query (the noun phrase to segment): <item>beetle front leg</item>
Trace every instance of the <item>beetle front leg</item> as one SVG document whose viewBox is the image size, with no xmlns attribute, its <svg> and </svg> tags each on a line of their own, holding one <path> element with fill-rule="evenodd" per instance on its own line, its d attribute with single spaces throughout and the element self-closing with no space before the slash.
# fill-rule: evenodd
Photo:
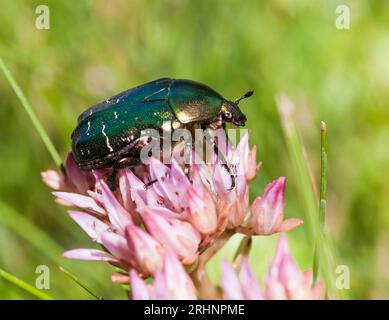
<svg viewBox="0 0 389 320">
<path fill-rule="evenodd" d="M 227 163 L 227 161 L 223 154 L 220 151 L 216 143 L 214 138 L 209 134 L 208 130 L 205 130 L 205 136 L 207 141 L 212 147 L 216 155 L 221 161 L 223 168 L 227 171 L 230 176 L 231 180 L 231 184 L 230 189 L 227 190 L 230 191 L 235 188 L 235 176 L 232 172 L 230 168 Z"/>
<path fill-rule="evenodd" d="M 115 191 L 116 189 L 116 178 L 119 170 L 126 167 L 131 167 L 135 166 L 139 164 L 139 160 L 136 158 L 130 157 L 126 157 L 128 158 L 123 158 L 113 164 L 111 173 L 109 175 L 107 179 L 107 184 L 111 191 Z"/>
<path fill-rule="evenodd" d="M 112 167 L 112 169 L 107 179 L 107 184 L 111 191 L 115 191 L 116 189 L 116 177 L 119 169 L 116 162 Z"/>
</svg>

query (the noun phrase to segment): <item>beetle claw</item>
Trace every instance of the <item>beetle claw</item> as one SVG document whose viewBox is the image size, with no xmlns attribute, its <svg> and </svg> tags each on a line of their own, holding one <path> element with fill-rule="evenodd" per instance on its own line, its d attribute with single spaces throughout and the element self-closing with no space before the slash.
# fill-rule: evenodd
<svg viewBox="0 0 389 320">
<path fill-rule="evenodd" d="M 230 178 L 231 176 L 231 185 L 229 189 L 226 190 L 228 191 L 232 191 L 235 187 L 236 185 L 235 180 L 235 176 L 231 175 Z"/>
</svg>

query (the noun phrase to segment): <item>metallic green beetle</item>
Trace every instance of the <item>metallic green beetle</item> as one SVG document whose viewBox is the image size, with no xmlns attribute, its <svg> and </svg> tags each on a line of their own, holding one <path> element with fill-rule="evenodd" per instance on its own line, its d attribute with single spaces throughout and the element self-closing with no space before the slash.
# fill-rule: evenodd
<svg viewBox="0 0 389 320">
<path fill-rule="evenodd" d="M 241 99 L 251 96 L 253 92 L 249 91 L 245 95 L 233 102 L 225 99 L 218 93 L 206 85 L 189 80 L 162 78 L 125 91 L 89 108 L 78 117 L 78 124 L 72 134 L 72 151 L 74 159 L 82 170 L 88 170 L 109 167 L 113 168 L 109 181 L 113 189 L 117 169 L 122 167 L 135 165 L 140 163 L 139 155 L 146 142 L 140 137 L 143 129 L 155 129 L 162 133 L 164 123 L 170 122 L 173 130 L 180 128 L 189 128 L 199 124 L 204 129 L 209 128 L 216 129 L 222 127 L 225 122 L 229 122 L 239 126 L 245 126 L 246 118 L 237 105 Z M 221 159 L 227 171 L 231 172 L 224 159 Z M 208 140 L 213 146 L 217 151 L 217 146 L 214 141 Z"/>
</svg>

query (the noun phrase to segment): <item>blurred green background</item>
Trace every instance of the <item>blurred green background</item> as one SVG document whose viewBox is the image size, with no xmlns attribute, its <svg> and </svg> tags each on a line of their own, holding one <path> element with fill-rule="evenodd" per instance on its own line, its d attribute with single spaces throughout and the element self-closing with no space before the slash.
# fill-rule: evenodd
<svg viewBox="0 0 389 320">
<path fill-rule="evenodd" d="M 3 0 L 0 6 L 0 54 L 16 78 L 62 156 L 70 150 L 70 135 L 79 113 L 87 107 L 126 89 L 163 76 L 193 79 L 208 84 L 232 100 L 252 88 L 256 94 L 241 105 L 249 120 L 246 127 L 253 131 L 252 142 L 258 146 L 258 160 L 263 161 L 263 167 L 251 190 L 251 197 L 261 194 L 266 183 L 282 174 L 288 178 L 286 216 L 304 217 L 303 185 L 292 163 L 275 102 L 275 96 L 282 91 L 295 103 L 295 120 L 314 176 L 318 181 L 320 165 L 320 120 L 326 120 L 329 129 L 328 148 L 329 165 L 327 229 L 333 243 L 336 260 L 335 265 L 347 265 L 350 270 L 350 289 L 340 293 L 345 298 L 389 298 L 389 235 L 388 230 L 389 182 L 389 4 L 387 0 L 364 1 L 296 0 L 241 1 L 237 0 L 103 1 L 39 1 Z M 72 248 L 94 246 L 87 237 L 66 214 L 66 210 L 53 202 L 52 191 L 41 183 L 40 171 L 56 167 L 4 76 L 0 75 L 0 267 L 31 284 L 35 283 L 37 265 L 48 265 L 51 272 L 51 289 L 46 292 L 59 299 L 92 298 L 57 269 L 59 265 L 66 266 L 105 298 L 127 298 L 121 287 L 110 282 L 111 267 L 102 263 L 67 261 L 61 257 L 62 251 Z M 300 266 L 305 269 L 312 266 L 313 240 L 308 238 L 304 226 L 287 234 L 291 248 Z M 263 274 L 273 254 L 277 236 L 255 239 L 251 260 L 259 279 L 263 280 Z M 0 278 L 0 299 L 34 298 L 27 293 Z M 350 30 L 338 30 L 335 25 L 337 4 L 348 4 L 352 20 Z M 35 26 L 35 9 L 41 3 L 50 7 L 50 30 L 38 30 Z M 216 281 L 220 275 L 219 264 L 222 256 L 230 257 L 238 243 L 236 238 L 210 265 L 210 271 Z"/>
</svg>

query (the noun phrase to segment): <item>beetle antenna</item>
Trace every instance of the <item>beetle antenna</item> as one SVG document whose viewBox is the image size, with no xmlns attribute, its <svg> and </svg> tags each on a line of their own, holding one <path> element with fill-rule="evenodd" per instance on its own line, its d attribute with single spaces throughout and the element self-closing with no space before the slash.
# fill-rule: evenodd
<svg viewBox="0 0 389 320">
<path fill-rule="evenodd" d="M 255 91 L 251 90 L 247 92 L 242 96 L 234 101 L 235 104 L 239 104 L 240 101 L 244 99 L 252 96 L 254 92 Z"/>
</svg>

